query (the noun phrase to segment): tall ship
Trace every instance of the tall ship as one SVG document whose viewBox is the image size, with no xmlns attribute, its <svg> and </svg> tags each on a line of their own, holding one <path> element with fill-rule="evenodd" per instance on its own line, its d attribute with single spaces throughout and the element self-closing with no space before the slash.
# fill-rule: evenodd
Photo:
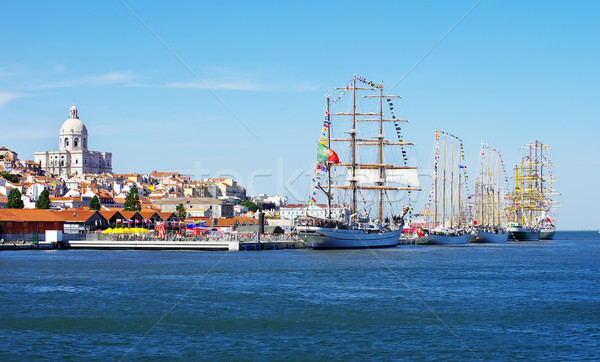
<svg viewBox="0 0 600 362">
<path fill-rule="evenodd" d="M 416 240 L 416 244 L 438 245 L 467 244 L 471 236 L 468 217 L 470 213 L 462 199 L 466 192 L 465 188 L 467 179 L 466 168 L 464 164 L 464 151 L 461 139 L 449 133 L 437 130 L 435 134 L 435 151 L 432 181 L 432 187 L 425 210 L 425 220 L 424 227 L 420 229 Z"/>
<path fill-rule="evenodd" d="M 299 236 L 304 239 L 310 248 L 319 249 L 392 247 L 398 245 L 411 194 L 420 190 L 417 167 L 409 165 L 407 149 L 415 143 L 404 142 L 401 125 L 407 121 L 396 118 L 394 103 L 400 97 L 384 93 L 384 86 L 355 75 L 346 87 L 335 89 L 340 92 L 334 99 L 327 95 L 324 121 L 317 147 L 316 173 L 313 179 L 313 188 L 304 217 L 298 218 L 296 230 Z M 326 212 L 324 216 L 315 215 L 312 210 L 318 199 L 326 199 Z M 346 207 L 349 213 L 339 212 L 339 205 Z M 332 204 L 337 204 L 337 212 L 332 214 Z"/>
<path fill-rule="evenodd" d="M 553 189 L 553 180 L 548 153 L 549 147 L 537 140 L 522 147 L 523 153 L 521 162 L 514 167 L 514 190 L 508 195 L 509 205 L 508 211 L 510 219 L 509 228 L 510 234 L 509 238 L 522 241 L 533 241 L 541 239 L 551 239 L 554 235 L 554 223 L 549 214 L 556 205 L 552 197 L 557 194 Z"/>
<path fill-rule="evenodd" d="M 475 231 L 475 242 L 485 243 L 490 242 L 507 242 L 510 233 L 503 226 L 504 211 L 503 202 L 505 196 L 503 179 L 507 180 L 503 172 L 501 155 L 499 151 L 491 147 L 486 143 L 482 141 L 481 145 L 480 160 L 480 174 L 479 178 L 476 182 L 476 206 L 474 211 L 475 217 L 473 222 Z"/>
</svg>

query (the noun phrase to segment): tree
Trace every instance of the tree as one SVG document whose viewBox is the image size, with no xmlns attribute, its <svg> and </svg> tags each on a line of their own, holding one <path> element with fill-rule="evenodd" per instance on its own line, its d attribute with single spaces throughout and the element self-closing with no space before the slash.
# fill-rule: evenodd
<svg viewBox="0 0 600 362">
<path fill-rule="evenodd" d="M 25 206 L 21 198 L 22 197 L 21 193 L 18 189 L 14 188 L 9 192 L 6 208 L 17 209 L 21 209 Z"/>
<path fill-rule="evenodd" d="M 126 197 L 126 199 L 124 205 L 124 210 L 127 211 L 140 211 L 141 209 L 141 204 L 139 200 L 138 190 L 136 186 L 134 185 L 133 185 Z"/>
<path fill-rule="evenodd" d="M 94 195 L 90 201 L 89 205 L 89 209 L 93 211 L 98 210 L 100 210 L 101 206 L 100 202 L 97 195 Z"/>
<path fill-rule="evenodd" d="M 184 205 L 183 204 L 179 204 L 176 208 L 176 216 L 180 219 L 185 219 L 187 216 L 187 212 Z"/>
<path fill-rule="evenodd" d="M 49 191 L 45 189 L 41 192 L 41 193 L 35 205 L 37 209 L 48 209 L 50 208 L 50 204 Z"/>
<path fill-rule="evenodd" d="M 249 200 L 243 200 L 240 204 L 245 207 L 250 211 L 255 212 L 259 209 L 259 206 L 255 203 Z"/>
<path fill-rule="evenodd" d="M 10 172 L 5 171 L 1 171 L 0 174 L 2 177 L 9 181 L 13 183 L 17 183 L 19 180 L 19 175 L 13 174 L 8 173 Z"/>
</svg>

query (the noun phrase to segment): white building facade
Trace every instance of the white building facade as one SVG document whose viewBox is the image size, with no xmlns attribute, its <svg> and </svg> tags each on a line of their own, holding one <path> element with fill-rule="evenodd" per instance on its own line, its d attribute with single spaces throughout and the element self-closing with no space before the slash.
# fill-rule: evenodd
<svg viewBox="0 0 600 362">
<path fill-rule="evenodd" d="M 73 105 L 70 109 L 70 116 L 63 124 L 59 133 L 59 151 L 43 151 L 35 152 L 35 162 L 39 164 L 42 170 L 53 175 L 62 176 L 88 174 L 93 174 L 112 173 L 112 153 L 106 152 L 88 151 L 88 132 L 86 127 L 78 116 L 78 109 Z"/>
</svg>

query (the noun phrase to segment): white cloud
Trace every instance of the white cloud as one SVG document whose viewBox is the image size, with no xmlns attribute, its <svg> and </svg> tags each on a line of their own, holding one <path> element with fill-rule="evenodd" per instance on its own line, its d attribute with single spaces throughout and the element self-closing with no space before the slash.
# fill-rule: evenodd
<svg viewBox="0 0 600 362">
<path fill-rule="evenodd" d="M 124 83 L 134 78 L 134 74 L 128 71 L 122 72 L 110 72 L 105 74 L 88 77 L 90 82 L 94 85 L 102 85 L 109 84 Z"/>
<path fill-rule="evenodd" d="M 10 141 L 22 141 L 39 139 L 43 139 L 54 138 L 58 134 L 57 131 L 49 129 L 24 129 L 17 127 L 13 129 L 7 129 L 5 133 L 10 134 Z"/>
<path fill-rule="evenodd" d="M 266 91 L 271 89 L 263 85 L 256 84 L 243 82 L 208 82 L 192 81 L 190 82 L 174 82 L 166 84 L 166 88 L 180 88 L 201 89 L 224 90 L 256 91 Z"/>
<path fill-rule="evenodd" d="M 22 94 L 11 92 L 0 92 L 0 107 L 1 107 L 9 103 L 14 100 L 23 96 Z"/>
<path fill-rule="evenodd" d="M 24 88 L 37 90 L 73 87 L 90 86 L 99 86 L 119 84 L 125 84 L 135 78 L 134 74 L 129 71 L 115 71 L 102 74 L 93 75 L 71 78 L 56 83 L 36 84 L 29 84 L 24 86 Z"/>
<path fill-rule="evenodd" d="M 181 82 L 172 82 L 168 83 L 163 87 L 167 88 L 180 89 L 201 89 L 222 90 L 247 91 L 281 91 L 281 90 L 302 92 L 319 90 L 323 87 L 317 83 L 305 82 L 298 82 L 291 85 L 269 85 L 244 81 L 230 81 L 226 80 L 220 81 L 213 81 L 209 80 L 205 81 L 197 81 Z"/>
</svg>

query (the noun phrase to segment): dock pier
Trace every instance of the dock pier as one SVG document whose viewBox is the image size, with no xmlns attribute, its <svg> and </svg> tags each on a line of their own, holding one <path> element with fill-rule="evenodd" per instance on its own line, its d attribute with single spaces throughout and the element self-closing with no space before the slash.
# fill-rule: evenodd
<svg viewBox="0 0 600 362">
<path fill-rule="evenodd" d="M 74 240 L 66 242 L 68 248 L 79 249 L 119 249 L 142 250 L 193 250 L 216 251 L 248 251 L 271 250 L 294 249 L 301 249 L 306 248 L 306 244 L 302 241 L 294 240 L 288 240 L 266 241 L 261 242 L 257 241 L 224 241 L 220 240 L 210 241 L 198 241 L 148 240 Z"/>
</svg>

